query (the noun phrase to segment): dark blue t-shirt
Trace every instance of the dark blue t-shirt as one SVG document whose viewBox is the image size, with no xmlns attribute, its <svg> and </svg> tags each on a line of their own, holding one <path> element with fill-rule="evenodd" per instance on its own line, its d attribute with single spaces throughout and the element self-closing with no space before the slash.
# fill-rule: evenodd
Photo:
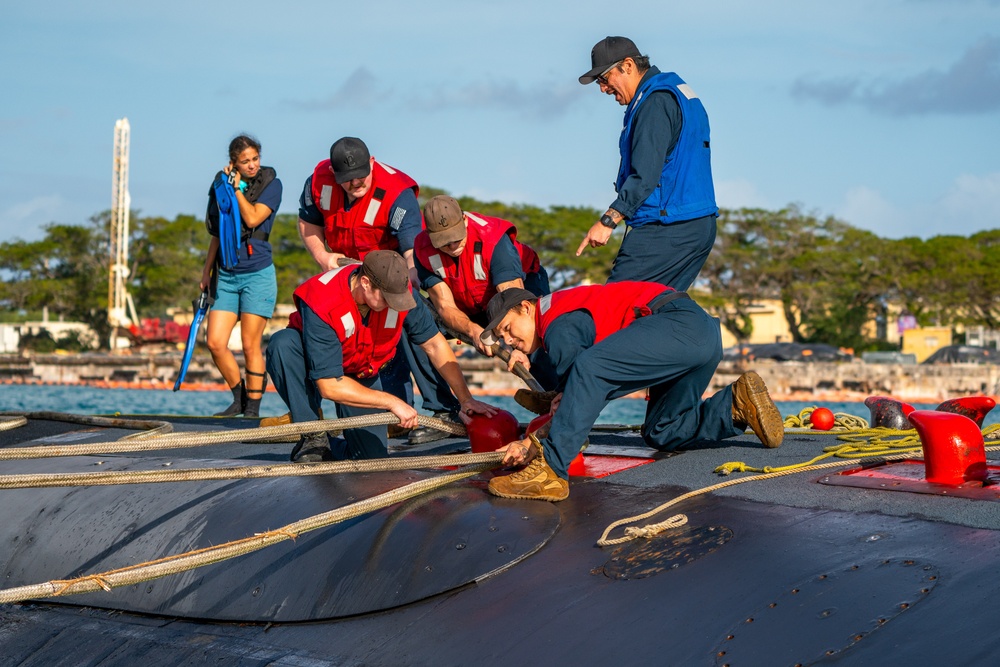
<svg viewBox="0 0 1000 667">
<path fill-rule="evenodd" d="M 231 271 L 232 273 L 243 274 L 262 270 L 273 264 L 272 247 L 270 243 L 262 239 L 250 238 L 244 240 L 239 250 L 239 262 Z M 267 219 L 256 229 L 262 230 L 258 234 L 262 233 L 270 234 L 282 198 L 283 188 L 279 179 L 275 178 L 265 188 L 255 202 L 267 206 L 271 212 Z M 210 190 L 210 197 L 214 202 L 214 190 Z M 244 228 L 244 234 L 248 231 Z"/>
<path fill-rule="evenodd" d="M 412 189 L 408 188 L 401 192 L 391 206 L 389 213 L 389 224 L 391 233 L 396 236 L 401 254 L 413 248 L 414 240 L 423 227 L 423 221 L 416 195 Z M 323 228 L 324 224 L 323 216 L 312 199 L 312 175 L 305 180 L 304 187 L 299 199 L 299 217 L 302 221 Z M 347 204 L 345 199 L 345 210 L 350 210 L 352 204 Z"/>
</svg>

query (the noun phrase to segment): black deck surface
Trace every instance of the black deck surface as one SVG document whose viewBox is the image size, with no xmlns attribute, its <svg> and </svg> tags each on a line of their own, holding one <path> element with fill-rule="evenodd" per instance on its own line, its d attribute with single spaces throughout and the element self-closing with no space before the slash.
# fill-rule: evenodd
<svg viewBox="0 0 1000 667">
<path fill-rule="evenodd" d="M 1 664 L 17 665 L 363 665 L 565 665 L 767 665 L 824 664 L 991 665 L 1000 649 L 991 608 L 1000 588 L 996 575 L 1000 560 L 1000 507 L 996 503 L 819 485 L 814 472 L 739 485 L 690 500 L 675 509 L 689 516 L 689 525 L 654 538 L 601 549 L 593 544 L 610 521 L 645 511 L 681 493 L 724 480 L 710 471 L 724 461 L 745 461 L 752 465 L 784 465 L 812 457 L 834 440 L 833 435 L 790 435 L 780 450 L 764 450 L 751 436 L 730 440 L 711 449 L 687 452 L 599 480 L 573 480 L 570 499 L 552 506 L 561 523 L 553 538 L 534 554 L 493 577 L 387 611 L 322 622 L 261 624 L 211 623 L 55 604 L 30 603 L 0 607 Z M 212 458 L 282 457 L 290 444 L 213 447 Z M 594 444 L 636 447 L 635 435 L 593 434 Z M 325 576 L 314 563 L 302 576 Z M 529 501 L 506 501 L 513 507 L 537 505 Z M 481 491 L 482 481 L 457 486 Z M 460 447 L 457 442 L 432 444 L 437 448 Z"/>
</svg>

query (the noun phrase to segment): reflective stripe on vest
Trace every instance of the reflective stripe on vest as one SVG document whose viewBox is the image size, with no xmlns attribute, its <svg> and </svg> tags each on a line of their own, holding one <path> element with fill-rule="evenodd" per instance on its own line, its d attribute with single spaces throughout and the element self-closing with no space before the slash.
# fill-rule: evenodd
<svg viewBox="0 0 1000 667">
<path fill-rule="evenodd" d="M 431 270 L 443 280 L 447 278 L 446 273 L 440 254 L 434 253 L 436 254 L 429 255 L 428 259 L 431 265 Z"/>
<path fill-rule="evenodd" d="M 350 337 L 354 335 L 356 331 L 356 325 L 352 313 L 345 313 L 341 318 L 341 323 L 342 323 L 347 337 Z"/>
<path fill-rule="evenodd" d="M 474 254 L 474 275 L 477 280 L 486 280 L 487 276 L 483 267 L 483 261 L 481 252 Z"/>
</svg>

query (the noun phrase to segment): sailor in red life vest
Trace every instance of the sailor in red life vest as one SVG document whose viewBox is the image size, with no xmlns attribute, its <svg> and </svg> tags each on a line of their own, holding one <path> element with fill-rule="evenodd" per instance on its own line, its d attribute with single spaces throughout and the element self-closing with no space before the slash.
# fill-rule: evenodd
<svg viewBox="0 0 1000 667">
<path fill-rule="evenodd" d="M 320 162 L 306 181 L 300 198 L 299 231 L 306 247 L 323 271 L 335 268 L 342 257 L 363 260 L 372 250 L 396 250 L 406 259 L 410 281 L 415 288 L 419 284 L 413 257 L 413 241 L 424 226 L 417 198 L 419 187 L 410 176 L 373 158 L 364 142 L 356 137 L 342 137 L 330 147 L 330 159 Z M 425 359 L 419 359 L 417 349 L 404 334 L 396 359 L 383 369 L 383 389 L 403 399 L 412 401 L 412 390 L 407 386 L 412 372 L 425 409 L 439 418 L 454 420 L 459 410 L 458 402 L 449 390 L 448 384 Z M 410 432 L 410 444 L 418 444 L 445 436 L 441 431 L 421 427 Z"/>
<path fill-rule="evenodd" d="M 378 370 L 394 356 L 399 339 L 404 329 L 446 379 L 461 403 L 461 418 L 466 421 L 472 413 L 492 415 L 495 409 L 472 398 L 451 348 L 436 327 L 429 309 L 412 297 L 405 260 L 395 251 L 383 250 L 368 253 L 363 263 L 331 270 L 305 281 L 294 293 L 298 311 L 291 316 L 288 328 L 272 335 L 267 351 L 267 369 L 277 390 L 289 408 L 293 423 L 319 419 L 320 404 L 324 398 L 335 402 L 338 418 L 391 411 L 405 427 L 416 426 L 417 411 L 404 401 L 381 390 Z M 339 458 L 364 459 L 388 456 L 386 426 L 345 430 L 346 445 L 340 443 L 342 451 L 332 452 L 326 432 L 304 435 L 292 453 L 292 461 L 309 462 Z"/>
<path fill-rule="evenodd" d="M 463 212 L 458 202 L 450 196 L 440 195 L 430 199 L 424 206 L 425 229 L 416 238 L 414 248 L 420 287 L 426 291 L 446 327 L 471 339 L 479 352 L 487 356 L 493 356 L 490 347 L 483 344 L 480 337 L 487 319 L 485 306 L 496 293 L 514 287 L 526 289 L 539 297 L 549 293 L 548 277 L 534 250 L 516 240 L 517 231 L 513 224 L 505 220 L 472 212 Z M 527 357 L 515 350 L 518 360 L 527 365 Z"/>
<path fill-rule="evenodd" d="M 625 282 L 567 288 L 542 298 L 515 288 L 499 293 L 489 302 L 487 327 L 513 347 L 527 354 L 544 345 L 559 375 L 561 393 L 552 400 L 549 431 L 506 445 L 505 464 L 529 464 L 521 471 L 491 480 L 488 491 L 498 496 L 558 501 L 569 496 L 567 467 L 581 447 L 604 406 L 611 400 L 648 387 L 650 396 L 641 435 L 647 445 L 661 451 L 697 448 L 702 441 L 716 441 L 743 434 L 748 425 L 766 447 L 780 447 L 784 433 L 782 418 L 757 373 L 744 373 L 736 382 L 707 399 L 701 400 L 723 355 L 718 323 L 686 295 L 657 283 Z"/>
<path fill-rule="evenodd" d="M 417 281 L 413 261 L 413 240 L 423 227 L 417 198 L 419 191 L 417 183 L 405 173 L 375 160 L 362 140 L 352 137 L 343 137 L 330 147 L 330 159 L 320 162 L 306 181 L 300 198 L 299 231 L 305 245 L 322 270 L 337 268 L 337 260 L 343 257 L 363 260 L 369 251 L 381 249 L 396 250 L 406 258 L 412 284 L 416 287 Z"/>
</svg>

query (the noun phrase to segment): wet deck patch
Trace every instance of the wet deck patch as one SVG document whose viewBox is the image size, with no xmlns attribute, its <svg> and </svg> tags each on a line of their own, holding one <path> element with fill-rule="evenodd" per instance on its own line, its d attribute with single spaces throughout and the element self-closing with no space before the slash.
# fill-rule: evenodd
<svg viewBox="0 0 1000 667">
<path fill-rule="evenodd" d="M 686 526 L 650 539 L 636 539 L 615 550 L 603 567 L 603 573 L 610 578 L 620 580 L 642 579 L 667 571 L 679 568 L 717 550 L 733 537 L 733 531 L 723 526 L 708 526 L 692 528 Z"/>
</svg>

